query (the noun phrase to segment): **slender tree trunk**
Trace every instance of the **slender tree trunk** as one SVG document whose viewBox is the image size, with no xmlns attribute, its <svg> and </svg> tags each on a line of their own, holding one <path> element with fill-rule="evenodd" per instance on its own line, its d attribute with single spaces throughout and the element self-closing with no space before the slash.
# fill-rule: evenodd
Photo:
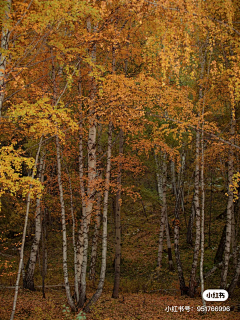
<svg viewBox="0 0 240 320">
<path fill-rule="evenodd" d="M 160 203 L 162 203 L 163 199 L 163 184 L 162 177 L 160 173 L 161 172 L 160 167 L 159 161 L 156 153 L 154 149 L 154 155 L 156 167 L 156 172 L 157 182 L 158 192 Z"/>
<path fill-rule="evenodd" d="M 87 194 L 86 209 L 82 216 L 82 228 L 81 235 L 83 235 L 83 250 L 81 272 L 79 304 L 78 302 L 79 307 L 83 307 L 86 297 L 86 280 L 87 266 L 88 244 L 88 233 L 91 217 L 95 193 L 96 173 L 96 134 L 97 128 L 96 121 L 96 117 L 94 114 L 95 110 L 94 105 L 94 101 L 96 94 L 96 85 L 94 77 L 92 77 L 92 83 L 90 99 L 91 101 L 91 105 L 89 113 L 89 126 L 90 124 L 88 139 L 88 183 Z M 92 51 L 92 60 L 94 64 L 96 61 L 96 44 L 94 44 Z M 88 30 L 91 31 L 91 24 L 88 20 Z M 98 27 L 94 27 L 94 31 L 95 33 Z"/>
<path fill-rule="evenodd" d="M 105 187 L 103 206 L 103 221 L 102 242 L 102 262 L 101 266 L 100 277 L 98 287 L 96 292 L 88 303 L 84 310 L 88 313 L 92 304 L 93 305 L 99 298 L 102 292 L 104 284 L 106 271 L 106 266 L 107 244 L 107 218 L 108 206 L 109 186 L 110 182 L 111 160 L 112 138 L 112 123 L 109 123 L 108 140 L 107 161 Z"/>
<path fill-rule="evenodd" d="M 184 176 L 186 160 L 186 155 L 184 150 L 181 155 L 181 169 L 179 170 L 178 179 L 178 190 L 181 186 L 182 189 L 181 194 L 181 203 L 182 211 L 184 218 L 186 227 L 187 227 L 186 214 L 185 215 L 184 200 Z"/>
<path fill-rule="evenodd" d="M 96 146 L 95 148 L 96 142 L 96 124 L 94 120 L 89 131 L 88 148 L 88 189 L 87 196 L 88 194 L 87 204 L 86 208 L 85 213 L 83 212 L 82 220 L 83 226 L 82 233 L 83 231 L 83 254 L 81 272 L 81 278 L 79 303 L 79 307 L 83 307 L 85 302 L 86 292 L 86 276 L 87 266 L 88 244 L 88 233 L 92 210 L 93 204 L 93 199 L 95 192 L 95 188 L 94 184 L 96 177 Z"/>
<path fill-rule="evenodd" d="M 96 266 L 97 258 L 97 251 L 99 234 L 101 219 L 101 196 L 102 198 L 101 192 L 98 192 L 97 198 L 98 196 L 97 205 L 97 209 L 95 225 L 93 239 L 91 255 L 90 269 L 89 272 L 89 279 L 95 281 Z"/>
<path fill-rule="evenodd" d="M 92 245 L 91 257 L 89 275 L 89 279 L 92 279 L 94 283 L 95 281 L 96 263 L 97 261 L 97 251 L 99 235 L 99 232 L 101 220 L 101 204 L 102 192 L 98 190 L 97 197 L 97 209 L 95 225 L 93 238 Z M 102 132 L 102 124 L 98 124 L 98 154 L 101 154 L 102 152 L 101 141 L 100 143 Z M 98 174 L 101 182 L 102 178 L 102 173 L 101 168 L 98 168 Z"/>
<path fill-rule="evenodd" d="M 172 257 L 171 242 L 169 230 L 168 217 L 167 211 L 166 192 L 166 185 L 167 167 L 165 167 L 166 162 L 163 166 L 163 172 L 161 176 L 160 171 L 160 167 L 156 152 L 154 152 L 155 161 L 156 167 L 156 174 L 157 178 L 158 192 L 160 203 L 162 203 L 162 214 L 165 213 L 165 222 L 166 234 L 168 251 L 168 255 L 169 269 L 173 271 L 173 262 Z M 173 190 L 176 190 L 176 194 L 177 193 L 176 184 L 176 179 L 173 179 Z M 161 219 L 160 232 L 159 239 L 159 243 L 160 245 L 162 223 L 164 223 L 163 219 Z M 162 265 L 161 264 L 161 259 L 160 255 L 158 253 L 158 266 Z M 174 176 L 175 177 L 175 170 L 174 163 L 175 162 L 171 161 L 171 167 L 173 163 L 174 173 L 174 175 L 172 174 L 172 178 Z M 162 251 L 161 248 L 161 244 L 160 247 L 160 252 Z M 159 257 L 160 257 L 160 261 L 159 262 Z M 163 233 L 162 236 L 163 238 Z"/>
<path fill-rule="evenodd" d="M 121 194 L 122 172 L 122 161 L 120 158 L 120 161 L 118 171 L 117 182 L 118 188 L 116 196 L 115 215 L 115 263 L 114 286 L 112 296 L 112 298 L 118 298 L 119 295 L 120 277 L 121 253 L 121 203 L 120 205 L 121 198 Z M 124 141 L 122 128 L 121 130 L 120 128 L 119 143 L 119 156 L 121 157 L 123 154 L 123 145 Z"/>
<path fill-rule="evenodd" d="M 75 231 L 76 227 L 74 211 L 73 198 L 72 186 L 70 174 L 69 173 L 67 167 L 66 168 L 69 180 L 70 198 L 70 204 L 72 220 L 72 237 L 73 241 L 74 257 L 74 275 L 75 293 L 75 298 L 77 302 L 79 299 L 79 291 L 77 273 L 77 250 L 75 238 Z"/>
<path fill-rule="evenodd" d="M 176 179 L 175 164 L 173 160 L 171 160 L 170 164 L 171 170 L 172 186 L 173 194 L 175 195 L 175 199 L 177 196 L 177 190 Z"/>
<path fill-rule="evenodd" d="M 8 24 L 9 16 L 11 10 L 12 0 L 6 0 L 5 9 L 5 13 L 6 21 L 3 23 L 1 35 L 1 42 L 0 61 L 0 118 L 2 114 L 2 109 L 4 100 L 5 80 L 6 66 L 7 58 L 6 54 L 6 50 L 8 50 L 9 38 L 9 30 L 8 26 L 6 27 Z"/>
<path fill-rule="evenodd" d="M 196 234 L 194 250 L 193 260 L 190 278 L 189 287 L 189 293 L 190 297 L 194 297 L 195 293 L 196 283 L 196 272 L 197 268 L 198 260 L 200 245 L 200 217 L 199 196 L 199 150 L 200 138 L 199 129 L 197 129 L 196 136 L 196 156 L 195 177 L 195 181 L 194 186 L 195 184 L 195 197 L 194 201 L 196 212 Z"/>
<path fill-rule="evenodd" d="M 66 230 L 65 211 L 65 206 L 63 194 L 63 190 L 61 172 L 61 157 L 59 139 L 57 134 L 56 138 L 57 158 L 57 162 L 58 174 L 57 172 L 58 178 L 58 182 L 60 195 L 61 211 L 62 225 L 63 245 L 63 266 L 64 280 L 67 299 L 72 311 L 76 311 L 75 305 L 71 295 L 69 281 L 68 277 L 67 258 L 67 234 Z"/>
<path fill-rule="evenodd" d="M 35 227 L 35 234 L 30 254 L 28 267 L 24 281 L 23 279 L 24 288 L 34 291 L 35 290 L 34 283 L 34 274 L 37 258 L 42 230 L 41 223 L 41 200 L 39 196 L 38 196 L 36 200 L 36 206 Z M 44 157 L 43 155 L 40 159 L 39 172 L 39 179 L 43 184 L 44 174 Z"/>
<path fill-rule="evenodd" d="M 231 146 L 229 151 L 228 170 L 228 195 L 227 214 L 226 235 L 226 240 L 224 254 L 224 262 L 221 277 L 221 282 L 220 287 L 224 289 L 226 288 L 227 284 L 227 277 L 229 262 L 229 258 L 231 245 L 232 229 L 232 223 L 233 201 L 233 191 L 231 187 L 232 183 L 233 173 L 233 147 Z M 232 109 L 231 122 L 231 126 L 230 133 L 232 137 L 231 138 L 231 142 L 234 142 L 235 126 L 235 116 L 233 111 Z"/>
<path fill-rule="evenodd" d="M 162 208 L 161 217 L 160 232 L 159 237 L 158 256 L 157 263 L 158 267 L 161 267 L 162 260 L 163 244 L 164 230 L 166 223 L 166 213 L 167 209 L 166 196 L 166 179 L 167 169 L 166 156 L 166 152 L 163 153 L 162 172 Z M 159 168 L 156 169 L 159 170 Z"/>
<path fill-rule="evenodd" d="M 78 279 L 74 280 L 78 283 L 78 292 L 76 296 L 77 303 L 79 303 L 79 296 L 81 277 L 81 272 L 83 256 L 83 219 L 86 215 L 86 195 L 84 185 L 83 174 L 84 176 L 84 169 L 83 142 L 83 128 L 82 117 L 82 113 L 80 114 L 79 141 L 79 173 L 80 191 L 82 203 L 82 218 L 80 222 L 80 226 L 78 232 L 77 238 L 76 257 L 77 261 L 75 262 L 77 263 L 76 268 L 77 266 L 76 272 L 77 270 L 76 277 Z M 79 91 L 80 95 L 82 94 L 81 89 L 81 82 L 79 82 Z"/>
<path fill-rule="evenodd" d="M 193 245 L 193 236 L 192 234 L 193 230 L 193 226 L 196 214 L 195 203 L 195 194 L 194 192 L 193 201 L 192 199 L 191 213 L 189 219 L 187 231 L 187 243 L 191 245 Z"/>
<path fill-rule="evenodd" d="M 16 308 L 17 299 L 19 287 L 19 285 L 21 273 L 23 261 L 24 251 L 25 242 L 27 226 L 28 219 L 30 206 L 31 196 L 31 191 L 32 185 L 30 185 L 29 188 L 29 192 L 27 198 L 27 203 L 25 219 L 23 232 L 21 248 L 20 255 L 20 259 L 15 288 L 15 293 L 14 298 L 12 311 L 11 315 L 10 320 L 13 320 Z M 40 151 L 42 143 L 43 137 L 41 137 L 39 144 L 38 150 L 36 155 L 34 168 L 32 172 L 32 179 L 34 179 L 34 172 L 35 172 L 38 161 Z"/>
</svg>

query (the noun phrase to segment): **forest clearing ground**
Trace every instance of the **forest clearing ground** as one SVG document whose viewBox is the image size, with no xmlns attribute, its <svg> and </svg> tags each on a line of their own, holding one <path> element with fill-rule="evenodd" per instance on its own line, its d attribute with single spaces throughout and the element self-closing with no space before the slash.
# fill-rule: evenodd
<svg viewBox="0 0 240 320">
<path fill-rule="evenodd" d="M 111 299 L 111 292 L 103 294 L 97 303 L 92 309 L 91 313 L 87 315 L 87 320 L 106 320 L 123 319 L 127 320 L 176 319 L 229 319 L 236 320 L 240 318 L 240 312 L 232 311 L 231 312 L 225 311 L 209 311 L 206 315 L 202 315 L 197 311 L 197 307 L 201 305 L 201 298 L 191 299 L 187 297 L 175 296 L 159 294 L 139 293 L 132 294 L 128 293 L 121 295 L 119 299 Z M 63 306 L 66 302 L 64 290 L 56 290 L 50 289 L 46 291 L 46 299 L 43 299 L 41 291 L 29 292 L 31 291 L 21 289 L 19 293 L 17 308 L 15 316 L 15 320 L 57 320 L 63 319 L 74 320 L 74 315 L 69 315 L 65 316 L 63 312 Z M 9 289 L 0 289 L 0 320 L 9 320 L 12 306 L 14 291 Z M 164 310 L 169 306 L 189 306 L 191 311 L 181 311 L 173 312 Z M 236 306 L 237 302 L 232 300 L 220 303 L 212 303 L 211 306 Z M 87 295 L 90 297 L 90 293 Z"/>
</svg>

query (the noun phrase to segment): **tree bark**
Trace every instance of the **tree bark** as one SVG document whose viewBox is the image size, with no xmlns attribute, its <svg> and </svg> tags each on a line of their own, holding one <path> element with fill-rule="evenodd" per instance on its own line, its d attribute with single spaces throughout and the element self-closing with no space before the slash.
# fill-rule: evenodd
<svg viewBox="0 0 240 320">
<path fill-rule="evenodd" d="M 96 267 L 97 258 L 97 254 L 98 242 L 99 234 L 101 219 L 101 192 L 98 192 L 97 199 L 98 197 L 97 204 L 97 209 L 95 225 L 93 238 L 92 243 L 91 259 L 90 262 L 89 279 L 95 281 Z"/>
<path fill-rule="evenodd" d="M 167 169 L 166 156 L 166 152 L 163 153 L 162 172 L 162 203 L 161 220 L 160 229 L 159 240 L 158 253 L 157 266 L 160 267 L 161 267 L 162 260 L 163 244 L 164 230 L 166 223 L 166 213 L 167 209 L 166 196 L 166 179 Z M 159 168 L 156 169 L 159 170 Z"/>
<path fill-rule="evenodd" d="M 114 286 L 112 296 L 112 298 L 118 298 L 119 294 L 120 278 L 121 253 L 121 202 L 120 204 L 121 198 L 121 194 L 122 172 L 122 160 L 120 159 L 118 170 L 117 182 L 118 188 L 115 201 L 116 201 L 115 210 L 114 215 L 115 213 L 115 261 Z M 119 143 L 119 156 L 121 157 L 123 154 L 123 145 L 124 141 L 122 128 L 121 130 L 120 128 Z"/>
<path fill-rule="evenodd" d="M 83 307 L 86 297 L 86 279 L 87 267 L 88 245 L 88 234 L 92 211 L 95 192 L 96 174 L 96 133 L 97 129 L 95 111 L 94 105 L 94 101 L 96 94 L 96 85 L 94 77 L 92 77 L 91 82 L 92 80 L 90 99 L 91 104 L 89 114 L 89 123 L 88 148 L 88 186 L 87 191 L 86 210 L 83 211 L 82 220 L 82 229 L 79 235 L 82 237 L 83 245 L 81 270 L 80 287 L 80 293 L 78 306 Z M 96 45 L 94 43 L 91 55 L 92 62 L 95 63 L 96 61 Z M 87 26 L 88 30 L 91 31 L 91 24 L 88 19 Z M 95 33 L 98 27 L 94 27 L 94 31 Z"/>
<path fill-rule="evenodd" d="M 232 223 L 233 201 L 233 191 L 231 187 L 232 183 L 233 175 L 233 147 L 231 146 L 229 151 L 228 168 L 228 196 L 227 213 L 226 234 L 226 238 L 224 254 L 224 260 L 222 272 L 221 277 L 221 282 L 220 287 L 224 289 L 226 288 L 227 284 L 227 277 L 229 262 L 229 258 L 231 245 L 232 227 Z M 235 111 L 231 110 L 231 127 L 230 132 L 231 136 L 231 140 L 232 144 L 234 142 L 235 126 L 235 117 L 234 112 Z"/>
<path fill-rule="evenodd" d="M 75 238 L 75 233 L 76 225 L 74 212 L 73 197 L 72 187 L 71 178 L 67 168 L 66 166 L 66 170 L 68 175 L 69 180 L 70 198 L 70 205 L 72 220 L 72 237 L 73 241 L 74 259 L 74 275 L 75 293 L 75 300 L 78 301 L 79 299 L 79 291 L 77 273 L 77 250 Z"/>
<path fill-rule="evenodd" d="M 77 236 L 76 257 L 76 278 L 78 279 L 74 280 L 78 283 L 78 291 L 76 294 L 76 300 L 78 304 L 79 302 L 79 296 L 81 277 L 81 272 L 83 256 L 83 217 L 85 217 L 86 213 L 86 195 L 84 185 L 83 174 L 84 176 L 84 169 L 83 142 L 83 125 L 82 112 L 80 112 L 79 138 L 79 174 L 80 190 L 82 205 L 82 218 L 80 222 L 80 225 Z M 82 94 L 81 81 L 79 81 L 79 92 L 81 96 Z"/>
<path fill-rule="evenodd" d="M 99 298 L 102 292 L 104 284 L 106 271 L 106 266 L 107 244 L 107 219 L 108 205 L 109 187 L 110 181 L 111 161 L 112 139 L 112 124 L 110 121 L 109 125 L 108 138 L 107 163 L 106 172 L 105 184 L 105 188 L 103 206 L 103 221 L 102 242 L 102 262 L 101 266 L 100 277 L 98 287 L 96 292 L 88 303 L 84 309 L 84 311 L 89 312 L 91 305 L 93 305 Z"/>
<path fill-rule="evenodd" d="M 34 291 L 35 291 L 34 282 L 34 274 L 37 258 L 41 236 L 42 231 L 41 220 L 41 198 L 38 196 L 36 200 L 36 206 L 35 227 L 35 234 L 31 249 L 29 260 L 28 268 L 26 274 L 26 275 L 23 281 L 24 288 Z M 40 156 L 39 175 L 39 179 L 43 184 L 44 176 L 44 167 L 45 165 L 44 160 L 44 156 L 42 156 L 41 158 Z"/>
<path fill-rule="evenodd" d="M 173 160 L 171 160 L 170 164 L 171 170 L 172 186 L 173 193 L 176 199 L 177 195 L 177 190 L 176 179 L 175 164 Z"/>
<path fill-rule="evenodd" d="M 101 204 L 102 192 L 98 190 L 97 197 L 97 209 L 95 225 L 93 238 L 92 245 L 91 257 L 89 275 L 89 279 L 95 281 L 96 266 L 97 258 L 97 251 L 99 236 L 99 232 L 101 220 Z M 101 141 L 100 143 L 102 132 L 102 124 L 98 124 L 98 154 L 101 154 L 102 152 Z M 102 172 L 100 168 L 98 168 L 98 174 L 101 181 L 102 179 Z"/>
<path fill-rule="evenodd" d="M 173 266 L 172 252 L 171 245 L 170 233 L 169 231 L 168 214 L 166 210 L 166 234 L 167 242 L 168 252 L 168 256 L 169 270 L 173 270 L 174 269 Z"/>
<path fill-rule="evenodd" d="M 162 177 L 160 173 L 161 172 L 160 167 L 159 161 L 156 153 L 154 149 L 154 154 L 156 169 L 157 184 L 158 190 L 159 199 L 161 204 L 162 204 L 163 198 L 163 184 Z"/>
<path fill-rule="evenodd" d="M 196 272 L 197 268 L 198 260 L 200 245 L 200 217 L 199 196 L 199 150 L 200 138 L 199 129 L 197 129 L 196 136 L 196 154 L 195 175 L 195 181 L 194 185 L 195 189 L 195 196 L 194 203 L 196 211 L 196 234 L 194 250 L 193 260 L 190 278 L 189 287 L 189 293 L 190 297 L 194 297 L 195 293 L 196 283 Z"/>
<path fill-rule="evenodd" d="M 57 162 L 58 174 L 57 172 L 60 196 L 61 210 L 62 225 L 63 245 L 63 266 L 64 280 L 67 299 L 72 311 L 76 311 L 75 305 L 71 295 L 69 281 L 68 277 L 67 256 L 67 234 L 66 230 L 65 211 L 65 206 L 63 194 L 63 190 L 61 172 L 61 157 L 59 139 L 57 134 L 56 136 L 56 140 L 57 158 Z"/>
<path fill-rule="evenodd" d="M 194 192 L 193 201 L 192 199 L 191 213 L 189 219 L 189 221 L 187 231 L 187 243 L 191 245 L 193 245 L 193 236 L 192 234 L 193 230 L 193 226 L 196 214 L 195 203 L 195 194 Z"/>
</svg>

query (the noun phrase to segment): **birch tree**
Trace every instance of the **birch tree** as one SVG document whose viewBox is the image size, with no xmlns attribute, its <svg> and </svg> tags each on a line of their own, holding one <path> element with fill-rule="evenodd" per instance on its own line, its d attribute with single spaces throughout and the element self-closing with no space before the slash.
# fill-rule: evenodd
<svg viewBox="0 0 240 320">
<path fill-rule="evenodd" d="M 102 241 L 102 257 L 101 266 L 100 277 L 98 286 L 97 290 L 88 303 L 84 309 L 87 313 L 88 312 L 92 304 L 93 304 L 98 300 L 101 295 L 103 288 L 105 279 L 106 271 L 107 246 L 107 218 L 108 208 L 109 186 L 110 182 L 111 162 L 112 140 L 112 124 L 110 121 L 109 125 L 108 138 L 107 160 L 106 170 L 105 185 L 105 187 L 103 205 L 103 220 Z"/>
<path fill-rule="evenodd" d="M 34 272 L 36 264 L 38 252 L 39 252 L 39 246 L 42 232 L 42 228 L 41 223 L 42 225 L 41 216 L 41 199 L 39 195 L 36 200 L 36 206 L 35 227 L 35 234 L 30 254 L 28 268 L 25 278 L 23 282 L 24 286 L 24 288 L 31 290 L 35 290 L 34 283 Z M 43 154 L 40 158 L 39 171 L 39 179 L 43 184 L 44 176 L 44 167 L 45 165 L 44 156 Z"/>
</svg>

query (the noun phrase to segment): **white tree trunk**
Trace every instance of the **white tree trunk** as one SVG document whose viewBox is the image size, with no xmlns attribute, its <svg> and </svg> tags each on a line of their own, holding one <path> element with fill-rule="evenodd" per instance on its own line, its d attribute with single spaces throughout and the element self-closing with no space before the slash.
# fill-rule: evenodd
<svg viewBox="0 0 240 320">
<path fill-rule="evenodd" d="M 228 195 L 227 214 L 226 235 L 226 240 L 225 245 L 224 256 L 223 267 L 221 277 L 221 282 L 220 287 L 224 289 L 226 288 L 227 284 L 227 278 L 229 262 L 230 250 L 231 246 L 232 224 L 233 201 L 233 191 L 231 187 L 232 183 L 233 175 L 233 148 L 234 147 L 230 146 L 229 154 L 228 167 Z M 231 126 L 230 133 L 232 137 L 231 138 L 231 142 L 234 142 L 235 126 L 235 117 L 232 110 L 231 121 Z"/>
<path fill-rule="evenodd" d="M 59 139 L 57 135 L 56 136 L 56 143 L 57 155 L 58 181 L 60 195 L 61 211 L 62 225 L 63 245 L 63 266 L 64 280 L 67 299 L 72 311 L 76 311 L 75 305 L 71 295 L 69 281 L 68 277 L 67 258 L 67 235 L 66 231 L 65 210 L 65 206 L 63 194 L 63 190 L 61 172 L 61 157 Z"/>
<path fill-rule="evenodd" d="M 79 293 L 77 273 L 77 250 L 75 238 L 75 230 L 76 226 L 75 219 L 73 202 L 73 198 L 72 187 L 71 178 L 69 173 L 67 167 L 66 168 L 69 180 L 70 198 L 70 204 L 72 220 L 72 237 L 73 241 L 74 257 L 74 274 L 75 292 L 75 298 L 77 302 L 79 299 Z"/>
<path fill-rule="evenodd" d="M 90 98 L 90 102 L 91 104 L 89 114 L 89 125 L 90 125 L 88 137 L 88 184 L 87 191 L 86 208 L 83 212 L 82 218 L 82 222 L 80 234 L 80 245 L 81 247 L 83 242 L 83 249 L 81 252 L 81 257 L 79 258 L 81 265 L 80 289 L 79 304 L 78 302 L 79 307 L 83 307 L 85 302 L 86 294 L 86 277 L 87 267 L 88 245 L 88 238 L 89 224 L 90 224 L 93 205 L 95 194 L 95 187 L 97 175 L 96 166 L 96 136 L 97 130 L 96 119 L 94 113 L 95 112 L 94 101 L 96 93 L 96 85 L 94 77 L 92 77 L 92 84 Z M 94 64 L 96 61 L 96 45 L 94 45 L 92 51 L 92 56 L 91 58 Z M 88 19 L 87 24 L 88 30 L 91 31 L 91 24 Z M 94 27 L 94 32 L 95 32 L 97 27 Z"/>
<path fill-rule="evenodd" d="M 39 247 L 42 230 L 41 221 L 41 200 L 39 196 L 38 196 L 36 200 L 36 206 L 35 227 L 35 234 L 31 250 L 29 261 L 28 270 L 27 270 L 25 278 L 23 282 L 24 284 L 24 288 L 26 288 L 30 290 L 35 290 L 34 285 L 34 272 L 36 264 L 38 251 L 39 251 Z M 45 166 L 44 157 L 43 155 L 40 159 L 39 172 L 39 179 L 43 184 L 44 176 L 44 168 Z"/>
<path fill-rule="evenodd" d="M 176 180 L 175 165 L 174 161 L 172 159 L 170 163 L 171 173 L 172 187 L 173 193 L 175 196 L 176 197 L 177 197 L 177 193 Z"/>
<path fill-rule="evenodd" d="M 99 191 L 97 197 L 98 197 L 97 204 L 97 209 L 95 225 L 93 238 L 92 243 L 91 260 L 90 262 L 89 279 L 95 281 L 96 264 L 97 260 L 97 256 L 98 240 L 100 227 L 101 217 L 101 194 Z"/>
<path fill-rule="evenodd" d="M 156 172 L 157 182 L 158 192 L 160 203 L 162 203 L 163 199 L 163 184 L 161 172 L 160 167 L 159 161 L 156 153 L 154 149 L 154 155 L 156 167 Z"/>
<path fill-rule="evenodd" d="M 89 279 L 93 279 L 93 283 L 95 280 L 96 265 L 97 259 L 97 251 L 99 236 L 99 232 L 101 220 L 101 203 L 102 193 L 100 190 L 97 194 L 97 208 L 95 225 L 93 238 L 92 243 L 91 259 L 90 262 Z M 98 124 L 98 153 L 101 154 L 102 152 L 101 141 L 100 143 L 102 132 L 102 124 Z M 102 179 L 102 171 L 98 169 L 98 175 L 101 182 Z"/>
<path fill-rule="evenodd" d="M 99 298 L 102 292 L 104 284 L 106 271 L 107 249 L 107 218 L 108 206 L 109 186 L 110 182 L 111 162 L 112 138 L 112 130 L 113 128 L 112 123 L 109 123 L 108 140 L 107 161 L 106 171 L 105 186 L 104 198 L 103 205 L 103 221 L 102 242 L 102 262 L 101 266 L 100 277 L 98 287 L 96 292 L 91 299 L 85 308 L 85 311 L 88 312 L 90 308 L 90 306 L 96 302 Z"/>
<path fill-rule="evenodd" d="M 190 297 L 194 297 L 195 293 L 196 283 L 197 283 L 196 278 L 196 272 L 197 268 L 198 260 L 200 245 L 200 222 L 201 224 L 200 217 L 199 194 L 199 156 L 200 136 L 199 129 L 197 129 L 196 134 L 196 154 L 195 175 L 195 184 L 194 182 L 195 194 L 194 202 L 196 213 L 196 234 L 194 250 L 193 260 L 190 278 L 189 287 L 189 293 Z"/>
<path fill-rule="evenodd" d="M 167 242 L 168 252 L 168 256 L 169 270 L 173 270 L 173 263 L 172 254 L 171 241 L 170 236 L 169 229 L 168 214 L 166 210 L 166 234 Z"/>
</svg>

